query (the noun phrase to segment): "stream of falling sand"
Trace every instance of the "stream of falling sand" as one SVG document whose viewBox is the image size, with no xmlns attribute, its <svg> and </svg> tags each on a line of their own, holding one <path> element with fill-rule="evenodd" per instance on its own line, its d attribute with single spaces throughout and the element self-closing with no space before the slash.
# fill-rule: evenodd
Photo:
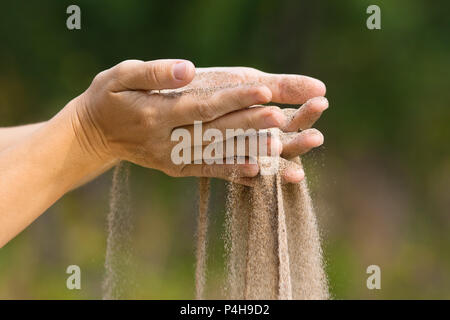
<svg viewBox="0 0 450 320">
<path fill-rule="evenodd" d="M 231 182 L 228 187 L 225 243 L 227 255 L 227 273 L 226 296 L 231 299 L 329 299 L 327 279 L 324 270 L 319 232 L 311 199 L 305 178 L 300 184 L 281 184 L 281 174 L 261 175 L 256 178 L 256 183 L 252 188 Z M 105 276 L 103 284 L 103 299 L 123 299 L 130 277 L 126 274 L 130 269 L 131 252 L 130 239 L 132 228 L 129 205 L 129 190 L 128 186 L 129 164 L 121 163 L 114 169 L 111 193 L 110 210 L 107 217 L 108 234 L 105 262 Z M 197 238 L 196 295 L 197 299 L 203 299 L 206 280 L 207 236 L 208 218 L 207 214 L 210 191 L 210 182 L 208 178 L 200 178 L 199 187 L 199 208 Z M 300 158 L 291 160 L 301 165 Z M 284 166 L 288 162 L 283 160 Z"/>
<path fill-rule="evenodd" d="M 229 238 L 228 254 L 229 266 L 233 271 L 228 273 L 229 299 L 329 299 L 327 279 L 324 270 L 319 232 L 312 203 L 305 179 L 300 184 L 282 184 L 280 173 L 274 176 L 258 176 L 255 187 L 245 187 L 230 184 L 229 192 L 235 196 L 229 198 L 227 214 L 227 218 L 230 222 L 226 231 Z M 234 189 L 244 189 L 240 192 L 235 192 Z M 300 158 L 293 160 L 300 164 Z M 240 229 L 247 227 L 247 233 Z M 244 286 L 242 291 L 242 282 Z"/>
<path fill-rule="evenodd" d="M 208 209 L 208 205 L 210 194 L 210 179 L 203 177 L 199 179 L 199 202 L 197 226 L 198 226 L 197 233 L 196 256 L 196 261 L 197 261 L 195 274 L 196 282 L 196 295 L 197 299 L 204 299 L 204 289 L 206 282 L 205 276 L 206 278 L 207 242 L 207 236 L 208 218 L 207 214 Z"/>
<path fill-rule="evenodd" d="M 131 261 L 131 245 L 130 240 L 132 229 L 132 223 L 130 213 L 129 171 L 129 164 L 121 161 L 115 168 L 113 174 L 112 186 L 110 193 L 110 209 L 107 218 L 107 238 L 105 262 L 105 274 L 103 284 L 103 300 L 120 299 L 125 297 L 125 291 L 130 278 L 129 274 Z"/>
<path fill-rule="evenodd" d="M 257 177 L 255 186 L 251 187 L 230 183 L 228 188 L 225 245 L 227 253 L 227 281 L 224 291 L 229 299 L 329 299 L 328 283 L 324 269 L 319 231 L 306 179 L 297 184 L 282 184 L 280 173 Z M 202 293 L 201 297 L 197 294 L 197 298 L 203 298 L 204 275 L 197 273 L 196 286 Z M 206 231 L 206 226 L 200 226 L 208 220 L 202 218 L 199 222 L 199 229 Z M 205 260 L 196 261 L 203 266 L 196 271 L 205 270 Z M 292 160 L 301 166 L 300 157 Z M 205 259 L 206 253 L 201 255 L 197 254 L 197 258 Z M 205 215 L 204 206 L 201 214 Z M 202 250 L 207 250 L 202 246 Z"/>
</svg>

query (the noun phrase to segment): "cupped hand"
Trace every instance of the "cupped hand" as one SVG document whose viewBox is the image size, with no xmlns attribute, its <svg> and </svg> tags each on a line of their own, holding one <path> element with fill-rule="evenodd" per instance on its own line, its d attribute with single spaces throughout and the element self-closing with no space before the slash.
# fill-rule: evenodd
<svg viewBox="0 0 450 320">
<path fill-rule="evenodd" d="M 189 90 L 219 90 L 225 88 L 253 85 L 263 85 L 269 88 L 272 94 L 272 102 L 283 104 L 301 105 L 300 109 L 287 108 L 281 109 L 275 106 L 256 106 L 231 113 L 222 119 L 229 119 L 226 127 L 235 128 L 242 125 L 238 119 L 252 120 L 253 115 L 257 118 L 257 112 L 262 113 L 266 112 L 273 117 L 279 119 L 280 126 L 272 126 L 278 127 L 285 133 L 282 142 L 282 151 L 281 156 L 285 159 L 289 160 L 303 154 L 323 144 L 324 136 L 316 129 L 311 128 L 328 107 L 328 100 L 324 97 L 326 90 L 325 85 L 319 80 L 307 76 L 286 74 L 269 74 L 253 68 L 243 67 L 214 67 L 212 68 L 197 68 L 197 72 L 192 82 L 185 87 L 167 92 L 179 92 Z M 296 162 L 288 163 L 282 159 L 285 168 L 282 173 L 283 178 L 285 182 L 297 183 L 303 179 L 304 173 L 302 169 Z M 260 128 L 255 121 L 247 121 L 247 127 Z M 238 182 L 250 185 L 252 179 L 244 178 Z M 284 115 L 282 120 L 280 117 L 280 113 Z"/>
<path fill-rule="evenodd" d="M 99 74 L 86 92 L 76 99 L 72 122 L 79 142 L 87 152 L 107 161 L 126 160 L 143 166 L 160 170 L 171 176 L 199 176 L 216 177 L 230 180 L 231 177 L 244 178 L 254 177 L 259 171 L 258 165 L 249 163 L 239 164 L 175 164 L 170 156 L 176 142 L 171 140 L 171 135 L 176 128 L 183 128 L 193 133 L 193 121 L 203 121 L 204 129 L 213 128 L 223 132 L 229 128 L 254 129 L 263 129 L 277 127 L 295 131 L 295 127 L 307 125 L 303 115 L 311 114 L 307 102 L 300 110 L 299 115 L 295 115 L 292 120 L 287 120 L 283 112 L 277 107 L 247 107 L 265 104 L 271 101 L 282 103 L 298 104 L 325 93 L 325 88 L 322 82 L 308 77 L 293 75 L 273 75 L 249 68 L 215 68 L 197 69 L 197 73 L 192 63 L 184 60 L 159 60 L 146 62 L 129 59 Z M 275 139 L 269 139 L 268 144 L 280 145 L 273 149 L 287 157 L 307 150 L 311 139 L 305 130 L 299 138 L 295 138 L 283 146 Z M 302 174 L 297 171 L 284 178 L 289 182 L 297 182 Z M 190 152 L 194 153 L 195 145 L 193 140 Z"/>
<path fill-rule="evenodd" d="M 224 132 L 228 128 L 232 127 L 261 129 L 282 126 L 285 117 L 278 111 L 253 109 L 244 111 L 245 116 L 237 118 L 232 113 L 256 104 L 263 104 L 272 100 L 272 93 L 266 86 L 256 84 L 216 90 L 189 90 L 181 92 L 161 93 L 165 89 L 181 88 L 191 82 L 195 74 L 195 67 L 191 62 L 182 60 L 161 60 L 145 62 L 133 60 L 121 63 L 97 75 L 88 90 L 76 99 L 76 103 L 71 103 L 74 131 L 80 144 L 86 152 L 109 163 L 120 160 L 126 160 L 143 166 L 160 170 L 171 176 L 200 176 L 215 177 L 227 179 L 235 172 L 239 176 L 255 176 L 258 172 L 258 165 L 249 163 L 239 164 L 175 164 L 171 158 L 171 153 L 176 142 L 171 139 L 173 130 L 181 127 L 193 131 L 193 121 L 203 121 L 206 127 L 213 127 Z M 281 143 L 269 139 L 268 144 L 275 143 L 280 145 L 274 150 L 281 153 Z"/>
</svg>

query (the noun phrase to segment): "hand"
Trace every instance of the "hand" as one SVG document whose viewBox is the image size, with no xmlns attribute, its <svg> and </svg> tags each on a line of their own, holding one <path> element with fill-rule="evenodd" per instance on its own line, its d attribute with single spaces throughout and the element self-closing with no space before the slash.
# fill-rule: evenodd
<svg viewBox="0 0 450 320">
<path fill-rule="evenodd" d="M 240 67 L 222 67 L 218 68 L 197 68 L 197 72 L 192 82 L 185 87 L 167 92 L 176 92 L 202 90 L 217 90 L 224 88 L 253 85 L 257 84 L 266 86 L 272 91 L 272 101 L 284 104 L 304 104 L 298 109 L 287 108 L 283 109 L 283 118 L 280 122 L 280 129 L 290 134 L 283 140 L 282 157 L 290 159 L 303 154 L 323 144 L 324 137 L 317 129 L 310 129 L 328 107 L 328 101 L 324 96 L 326 91 L 325 86 L 321 81 L 309 77 L 298 75 L 282 75 L 265 73 L 252 68 Z M 234 112 L 225 117 L 229 119 L 229 128 L 260 128 L 252 118 L 258 119 L 255 109 L 260 113 L 266 112 L 279 117 L 280 108 L 273 106 L 260 106 Z M 295 183 L 303 179 L 304 175 L 303 170 L 293 162 L 289 166 L 285 163 L 286 168 L 282 174 L 285 181 Z M 246 184 L 251 184 L 249 179 L 242 179 L 238 182 Z M 242 124 L 242 119 L 247 120 Z"/>
<path fill-rule="evenodd" d="M 169 139 L 174 128 L 183 127 L 193 132 L 192 123 L 196 120 L 204 121 L 204 129 L 215 128 L 223 132 L 228 128 L 261 129 L 276 127 L 293 127 L 298 120 L 286 122 L 285 117 L 278 107 L 251 108 L 247 107 L 272 101 L 284 103 L 297 103 L 316 95 L 324 94 L 325 90 L 323 83 L 308 77 L 292 75 L 272 75 L 248 68 L 224 68 L 227 72 L 221 72 L 222 68 L 201 69 L 195 78 L 195 69 L 191 62 L 180 60 L 163 60 L 146 62 L 129 60 L 99 74 L 85 93 L 77 99 L 73 122 L 77 138 L 86 151 L 108 161 L 126 160 L 147 167 L 158 169 L 172 176 L 204 176 L 228 179 L 232 177 L 254 177 L 260 169 L 254 164 L 243 164 L 239 165 L 217 164 L 210 165 L 200 164 L 176 165 L 170 159 L 171 150 L 176 144 Z M 299 150 L 298 146 L 307 147 L 309 135 L 302 135 L 301 139 L 293 139 L 288 150 L 292 154 Z M 298 173 L 288 175 L 286 181 L 297 182 L 302 175 Z M 211 85 L 211 74 L 216 82 Z M 269 139 L 268 143 L 279 143 Z"/>
<path fill-rule="evenodd" d="M 244 111 L 245 118 L 237 118 L 233 112 L 256 104 L 263 104 L 272 100 L 272 93 L 266 86 L 257 84 L 217 90 L 189 91 L 167 94 L 159 93 L 159 90 L 184 87 L 194 78 L 195 68 L 191 62 L 180 60 L 162 60 L 146 62 L 133 60 L 123 62 L 112 68 L 97 75 L 89 89 L 69 105 L 72 109 L 73 125 L 77 139 L 86 152 L 106 162 L 125 160 L 147 167 L 160 170 L 171 176 L 204 176 L 228 179 L 234 171 L 239 176 L 255 176 L 258 172 L 258 166 L 254 164 L 199 164 L 175 165 L 169 156 L 176 142 L 171 141 L 171 133 L 175 128 L 182 127 L 192 131 L 194 120 L 203 121 L 207 126 L 216 128 L 224 132 L 226 128 L 245 128 L 251 126 L 257 129 L 281 126 L 284 116 L 278 111 L 257 109 Z M 280 142 L 276 151 L 282 151 Z M 278 143 L 270 140 L 269 143 Z"/>
</svg>

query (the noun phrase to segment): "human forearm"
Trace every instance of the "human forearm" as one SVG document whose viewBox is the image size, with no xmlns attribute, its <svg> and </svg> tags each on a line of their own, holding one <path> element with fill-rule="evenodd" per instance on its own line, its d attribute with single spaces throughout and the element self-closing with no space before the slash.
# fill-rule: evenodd
<svg viewBox="0 0 450 320">
<path fill-rule="evenodd" d="M 22 140 L 27 138 L 31 134 L 48 123 L 46 120 L 45 122 L 9 127 L 0 128 L 0 152 L 9 147 L 18 143 Z M 112 162 L 110 163 L 106 163 L 103 167 L 92 173 L 88 176 L 84 177 L 74 188 L 78 187 L 90 181 L 108 170 L 118 162 Z"/>
<path fill-rule="evenodd" d="M 74 126 L 77 126 L 76 118 L 71 115 L 73 108 L 72 102 L 53 118 L 10 147 L 0 151 L 0 248 L 33 221 L 65 193 L 88 178 L 103 170 L 112 160 L 102 159 L 92 154 L 87 153 L 81 146 L 74 132 Z"/>
<path fill-rule="evenodd" d="M 18 126 L 10 127 L 0 128 L 0 152 L 9 146 L 11 146 L 38 129 L 43 126 L 47 122 L 39 122 L 41 123 L 30 124 Z"/>
</svg>

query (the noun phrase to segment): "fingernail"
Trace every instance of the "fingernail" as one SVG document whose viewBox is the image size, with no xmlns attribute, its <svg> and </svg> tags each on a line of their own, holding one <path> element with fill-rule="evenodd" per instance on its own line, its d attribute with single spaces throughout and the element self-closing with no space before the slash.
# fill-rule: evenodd
<svg viewBox="0 0 450 320">
<path fill-rule="evenodd" d="M 173 72 L 174 76 L 177 80 L 183 80 L 186 78 L 187 72 L 187 64 L 184 62 L 180 62 L 176 64 L 175 64 L 173 68 Z"/>
</svg>

